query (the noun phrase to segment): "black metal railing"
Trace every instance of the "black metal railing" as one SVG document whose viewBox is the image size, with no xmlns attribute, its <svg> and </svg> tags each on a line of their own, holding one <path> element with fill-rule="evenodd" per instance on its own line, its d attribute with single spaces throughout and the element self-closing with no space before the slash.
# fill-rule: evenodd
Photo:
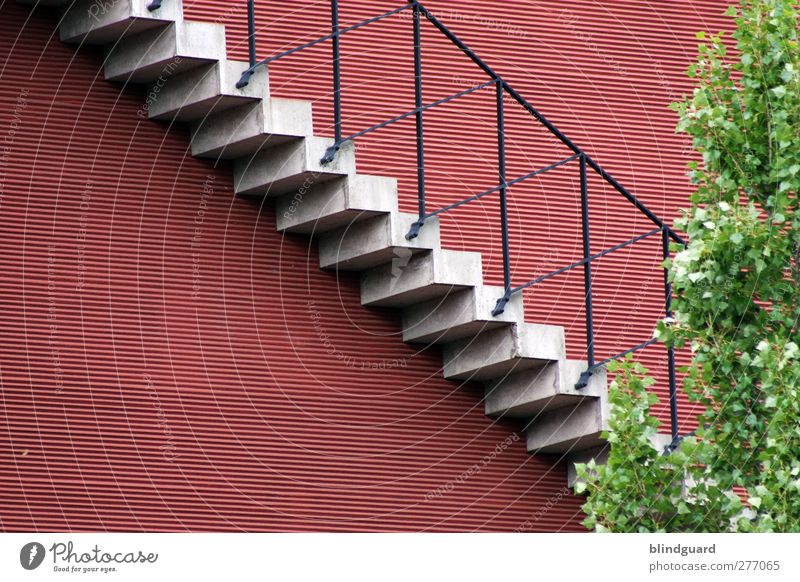
<svg viewBox="0 0 800 582">
<path fill-rule="evenodd" d="M 587 367 L 575 387 L 584 388 L 595 371 L 611 361 L 654 344 L 656 340 L 652 339 L 600 361 L 596 360 L 592 281 L 592 263 L 600 258 L 656 235 L 661 234 L 662 255 L 665 260 L 670 257 L 670 240 L 685 246 L 685 241 L 644 204 L 555 126 L 418 1 L 411 1 L 390 11 L 361 21 L 345 28 L 340 28 L 338 0 L 331 0 L 331 33 L 263 60 L 256 60 L 254 0 L 248 0 L 248 41 L 250 66 L 237 83 L 238 88 L 246 86 L 255 69 L 328 40 L 332 41 L 334 142 L 321 160 L 322 165 L 332 162 L 342 145 L 384 127 L 413 116 L 416 122 L 418 218 L 405 237 L 410 240 L 416 238 L 428 219 L 498 192 L 500 205 L 500 224 L 503 252 L 503 275 L 504 295 L 498 299 L 492 315 L 500 316 L 514 294 L 575 268 L 582 267 L 584 276 Z M 415 107 L 409 111 L 347 136 L 343 136 L 342 123 L 341 58 L 340 39 L 343 35 L 407 10 L 413 11 L 412 25 L 415 87 Z M 429 212 L 426 202 L 424 127 L 424 112 L 428 110 L 491 86 L 496 88 L 497 159 L 499 185 Z M 577 160 L 579 173 L 583 259 L 517 286 L 512 285 L 507 199 L 512 186 Z M 422 61 L 421 23 L 423 16 L 489 77 L 488 81 L 429 103 L 423 103 L 422 83 L 423 79 Z M 508 181 L 506 173 L 505 99 L 507 94 L 574 154 L 568 157 Z M 595 254 L 591 253 L 588 177 L 589 168 L 626 199 L 657 228 Z M 674 349 L 667 348 L 669 383 L 670 420 L 673 443 L 680 439 L 677 412 L 677 385 Z M 672 289 L 664 268 L 665 317 L 671 321 Z"/>
</svg>

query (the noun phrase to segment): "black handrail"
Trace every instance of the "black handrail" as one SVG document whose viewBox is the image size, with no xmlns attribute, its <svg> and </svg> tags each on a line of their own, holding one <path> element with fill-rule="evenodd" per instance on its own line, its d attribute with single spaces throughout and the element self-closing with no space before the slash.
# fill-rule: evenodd
<svg viewBox="0 0 800 582">
<path fill-rule="evenodd" d="M 504 295 L 509 294 L 511 289 L 510 258 L 510 250 L 507 203 L 506 163 L 505 144 L 504 92 L 501 84 L 497 78 L 496 92 L 498 156 L 498 172 L 500 183 L 499 195 L 500 203 L 500 213 L 502 244 L 503 248 Z"/>
<path fill-rule="evenodd" d="M 342 121 L 341 88 L 340 46 L 339 21 L 338 0 L 332 0 L 331 5 L 331 24 L 333 87 L 334 111 L 334 127 L 335 143 L 339 144 L 342 140 Z"/>
<path fill-rule="evenodd" d="M 405 237 L 409 240 L 415 238 L 428 219 L 497 192 L 500 200 L 500 222 L 502 238 L 504 295 L 498 299 L 492 315 L 501 315 L 512 295 L 557 275 L 582 266 L 584 274 L 587 369 L 576 384 L 576 389 L 584 388 L 595 371 L 612 361 L 656 343 L 654 338 L 599 362 L 596 362 L 592 282 L 592 262 L 609 254 L 660 233 L 662 238 L 662 254 L 665 261 L 670 257 L 670 240 L 685 246 L 686 241 L 546 118 L 417 0 L 413 0 L 386 13 L 363 20 L 346 28 L 340 28 L 338 0 L 331 0 L 331 33 L 260 61 L 256 60 L 254 0 L 248 0 L 249 66 L 235 86 L 239 88 L 247 85 L 256 68 L 329 40 L 332 44 L 334 117 L 334 142 L 321 160 L 322 165 L 332 162 L 343 144 L 414 115 L 416 124 L 418 193 L 418 217 Z M 428 110 L 492 85 L 496 88 L 497 108 L 498 186 L 432 211 L 427 210 L 425 184 L 423 113 Z M 412 110 L 347 136 L 342 135 L 341 67 L 340 38 L 345 34 L 409 9 L 413 11 L 414 70 L 415 82 L 415 106 Z M 579 163 L 582 241 L 582 260 L 517 286 L 512 287 L 507 201 L 509 187 L 577 159 Z M 427 104 L 422 103 L 422 80 L 421 19 L 423 15 L 429 22 L 490 77 L 489 81 Z M 509 181 L 506 174 L 505 113 L 504 97 L 507 93 L 574 154 L 569 157 Z M 657 228 L 598 253 L 591 254 L 587 168 L 592 170 L 650 220 Z M 674 349 L 668 348 L 671 435 L 674 443 L 680 439 L 677 411 L 677 384 Z M 666 267 L 664 273 L 665 318 L 668 322 L 672 319 L 671 305 L 672 291 Z"/>
<path fill-rule="evenodd" d="M 256 66 L 256 43 L 255 20 L 255 5 L 254 0 L 248 0 L 247 4 L 248 24 L 248 43 L 249 65 L 250 71 Z"/>
<path fill-rule="evenodd" d="M 584 263 L 585 313 L 585 319 L 588 369 L 592 370 L 595 365 L 595 355 L 592 284 L 592 269 L 591 260 L 588 260 L 591 255 L 590 226 L 589 215 L 588 187 L 586 159 L 586 155 L 580 155 L 579 159 L 580 165 L 580 187 L 582 230 L 582 243 Z"/>
<path fill-rule="evenodd" d="M 677 392 L 676 365 L 674 349 L 671 345 L 668 349 L 668 362 L 670 411 L 671 415 L 671 430 L 673 441 L 679 438 L 677 410 Z M 666 321 L 671 322 L 673 314 L 671 309 L 672 299 L 672 288 L 669 278 L 669 272 L 665 267 L 664 275 L 665 313 Z M 662 233 L 662 256 L 665 261 L 669 259 L 670 255 L 670 239 L 665 229 Z"/>
<path fill-rule="evenodd" d="M 421 13 L 418 5 L 414 4 L 412 17 L 413 23 L 414 61 L 415 91 L 415 106 L 416 110 L 415 117 L 418 199 L 418 216 L 424 216 L 426 212 L 425 177 L 424 134 L 423 114 L 422 75 L 421 36 Z"/>
</svg>

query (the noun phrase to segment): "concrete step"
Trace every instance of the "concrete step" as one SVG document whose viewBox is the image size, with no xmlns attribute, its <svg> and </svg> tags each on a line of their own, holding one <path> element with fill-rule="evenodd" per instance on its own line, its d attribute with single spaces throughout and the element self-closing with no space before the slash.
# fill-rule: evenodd
<svg viewBox="0 0 800 582">
<path fill-rule="evenodd" d="M 226 110 L 212 115 L 192 125 L 191 142 L 193 156 L 216 159 L 235 159 L 250 155 L 286 142 L 313 135 L 312 102 L 299 100 L 267 97 L 265 93 L 265 98 L 255 103 Z M 266 67 L 260 67 L 253 76 L 249 85 L 260 75 L 268 76 Z"/>
<path fill-rule="evenodd" d="M 605 442 L 601 437 L 602 432 L 607 430 L 608 408 L 607 395 L 597 397 L 586 397 L 574 404 L 543 412 L 533 417 L 526 429 L 528 451 L 534 453 L 564 454 L 602 446 Z"/>
<path fill-rule="evenodd" d="M 481 284 L 482 278 L 481 253 L 436 249 L 432 251 L 407 255 L 365 272 L 361 279 L 361 299 L 363 305 L 387 307 L 405 307 L 439 297 L 444 297 L 451 293 Z"/>
<path fill-rule="evenodd" d="M 485 390 L 485 413 L 490 416 L 518 418 L 527 418 L 546 411 L 574 404 L 588 397 L 600 397 L 607 392 L 607 374 L 605 368 L 597 369 L 590 378 L 588 385 L 581 389 L 574 388 L 580 376 L 588 367 L 587 362 L 572 360 L 560 360 L 540 367 L 523 371 L 488 383 Z"/>
<path fill-rule="evenodd" d="M 108 50 L 104 67 L 105 79 L 114 81 L 144 83 L 164 82 L 171 77 L 192 69 L 226 59 L 225 27 L 219 24 L 184 21 L 179 21 L 162 28 L 147 31 L 122 39 Z"/>
<path fill-rule="evenodd" d="M 567 456 L 567 476 L 568 486 L 572 488 L 577 484 L 578 478 L 575 466 L 577 464 L 588 463 L 593 458 L 598 465 L 606 464 L 610 450 L 610 444 L 606 443 L 600 446 L 570 453 Z M 666 447 L 670 445 L 672 441 L 671 434 L 655 434 L 651 439 L 651 444 L 656 451 L 663 453 Z"/>
<path fill-rule="evenodd" d="M 544 325 L 526 322 L 483 332 L 477 336 L 464 339 L 445 345 L 443 349 L 444 376 L 449 379 L 487 381 L 527 369 L 538 367 L 565 358 L 564 328 L 560 326 Z"/>
<path fill-rule="evenodd" d="M 475 336 L 482 332 L 524 321 L 524 314 L 522 294 L 513 295 L 503 314 L 497 317 L 490 315 L 498 299 L 504 295 L 503 287 L 481 285 L 404 309 L 402 317 L 403 338 L 405 342 L 430 344 L 451 342 L 463 338 Z M 419 233 L 427 229 L 427 224 Z"/>
<path fill-rule="evenodd" d="M 62 41 L 70 43 L 97 44 L 108 44 L 115 43 L 123 38 L 150 30 L 163 27 L 169 23 L 183 20 L 182 0 L 164 0 L 161 7 L 153 11 L 147 9 L 153 0 L 80 0 L 61 2 L 50 0 L 45 5 L 65 7 L 59 27 L 59 34 Z"/>
<path fill-rule="evenodd" d="M 421 232 L 418 237 L 409 241 L 404 236 L 418 217 L 417 214 L 393 212 L 348 225 L 334 231 L 322 235 L 318 243 L 321 268 L 354 271 L 362 271 L 387 263 L 391 263 L 398 267 L 409 260 L 413 254 L 440 248 L 440 235 L 438 219 L 431 219 L 430 225 L 426 225 L 427 232 Z"/>
<path fill-rule="evenodd" d="M 567 459 L 567 486 L 573 489 L 579 481 L 575 465 L 587 463 L 593 458 L 597 464 L 607 464 L 608 456 L 610 450 L 610 446 L 607 442 L 606 444 L 568 454 Z"/>
<path fill-rule="evenodd" d="M 173 76 L 165 83 L 157 81 L 150 89 L 148 103 L 148 114 L 150 118 L 169 121 L 185 122 L 204 119 L 211 114 L 250 103 L 254 104 L 269 97 L 268 75 L 265 68 L 258 69 L 247 86 L 238 90 L 235 85 L 240 76 L 249 66 L 247 62 L 233 61 L 225 59 Z"/>
<path fill-rule="evenodd" d="M 236 160 L 234 167 L 234 188 L 236 193 L 241 195 L 272 196 L 294 193 L 332 179 L 356 173 L 353 142 L 343 144 L 335 160 L 329 164 L 323 166 L 320 162 L 325 152 L 334 143 L 332 138 L 308 137 L 303 139 L 295 140 L 257 153 L 252 156 Z"/>
<path fill-rule="evenodd" d="M 319 184 L 304 191 L 278 198 L 276 205 L 277 227 L 278 231 L 310 234 L 320 234 L 348 226 L 360 221 L 398 211 L 397 179 L 378 176 L 354 174 Z"/>
</svg>

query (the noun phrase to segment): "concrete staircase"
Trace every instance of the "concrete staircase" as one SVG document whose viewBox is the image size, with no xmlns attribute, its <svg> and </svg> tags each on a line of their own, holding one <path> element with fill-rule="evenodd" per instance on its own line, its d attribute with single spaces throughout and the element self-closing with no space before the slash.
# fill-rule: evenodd
<svg viewBox="0 0 800 582">
<path fill-rule="evenodd" d="M 522 296 L 517 293 L 499 318 L 490 314 L 503 289 L 482 284 L 481 254 L 441 248 L 438 222 L 431 218 L 412 242 L 404 238 L 416 216 L 398 211 L 397 181 L 392 178 L 357 174 L 353 143 L 343 145 L 334 162 L 323 166 L 320 161 L 333 140 L 312 135 L 312 107 L 308 102 L 270 97 L 267 67 L 260 67 L 247 86 L 239 90 L 234 85 L 248 64 L 227 59 L 224 25 L 184 21 L 180 0 L 164 0 L 161 8 L 150 13 L 147 0 L 120 0 L 104 3 L 93 0 L 46 0 L 40 3 L 61 11 L 60 38 L 69 43 L 105 46 L 104 74 L 108 80 L 152 85 L 147 113 L 154 119 L 190 123 L 192 155 L 205 158 L 234 160 L 234 191 L 243 195 L 274 197 L 279 231 L 312 234 L 318 238 L 321 269 L 360 271 L 362 305 L 402 308 L 403 340 L 421 344 L 443 344 L 443 376 L 455 380 L 475 380 L 485 383 L 485 409 L 488 416 L 521 419 L 525 424 L 529 452 L 564 455 L 582 461 L 605 454 L 600 436 L 608 421 L 606 371 L 598 369 L 584 390 L 574 388 L 586 362 L 566 360 L 563 328 L 525 322 Z"/>
</svg>

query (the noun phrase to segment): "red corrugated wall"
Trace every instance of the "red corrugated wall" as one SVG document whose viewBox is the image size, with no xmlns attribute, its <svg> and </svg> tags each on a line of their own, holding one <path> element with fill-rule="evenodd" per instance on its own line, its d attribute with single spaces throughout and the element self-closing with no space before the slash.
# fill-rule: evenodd
<svg viewBox="0 0 800 582">
<path fill-rule="evenodd" d="M 692 89 L 684 72 L 696 54 L 697 30 L 725 30 L 731 23 L 722 14 L 729 3 L 725 0 L 577 2 L 541 1 L 429 0 L 424 4 L 527 99 L 658 215 L 671 221 L 686 204 L 690 190 L 684 167 L 690 153 L 687 141 L 674 133 L 675 117 L 666 107 Z M 342 40 L 344 134 L 350 134 L 414 108 L 411 15 L 407 12 L 346 34 Z M 429 208 L 436 208 L 497 185 L 494 88 L 490 88 L 425 113 Z M 510 189 L 512 283 L 521 284 L 582 258 L 577 162 Z M 656 320 L 663 316 L 664 297 L 660 239 L 656 236 L 594 263 L 596 347 L 599 360 L 651 339 Z M 258 57 L 265 58 L 330 32 L 329 1 L 303 0 L 290 3 L 257 1 Z M 271 65 L 272 93 L 314 100 L 316 132 L 332 136 L 330 44 L 323 43 Z M 358 139 L 358 169 L 401 178 L 401 209 L 416 211 L 416 162 L 413 117 Z M 585 358 L 583 273 L 577 269 L 526 291 L 527 320 L 566 325 L 570 357 Z M 449 247 L 483 251 L 486 280 L 503 284 L 497 197 L 463 207 L 443 217 L 445 242 Z M 486 75 L 427 22 L 423 24 L 424 101 L 431 102 L 487 81 Z M 652 224 L 600 178 L 590 172 L 592 250 L 598 252 L 651 230 Z M 508 97 L 506 108 L 509 178 L 520 176 L 572 154 Z M 225 23 L 228 28 L 228 51 L 242 59 L 247 59 L 245 6 L 221 6 L 213 0 L 198 0 L 186 6 L 186 17 Z M 390 0 L 340 1 L 343 27 L 403 5 Z M 662 346 L 653 346 L 638 355 L 660 381 L 657 390 L 664 397 L 656 412 L 668 419 L 665 354 Z M 694 428 L 694 409 L 682 398 L 680 416 L 683 429 Z"/>
<path fill-rule="evenodd" d="M 99 52 L 65 46 L 52 37 L 56 20 L 46 13 L 6 3 L 0 6 L 0 229 L 0 530 L 515 530 L 580 530 L 579 500 L 566 492 L 564 466 L 554 458 L 526 455 L 522 440 L 506 441 L 518 425 L 491 422 L 482 412 L 480 387 L 443 381 L 438 350 L 419 351 L 400 342 L 397 312 L 359 307 L 357 277 L 336 277 L 317 268 L 316 250 L 306 238 L 275 234 L 272 211 L 231 195 L 230 168 L 190 158 L 186 131 L 141 119 L 142 89 L 121 89 L 102 80 Z M 663 107 L 688 87 L 681 74 L 693 50 L 695 29 L 723 27 L 721 2 L 574 2 L 433 2 L 428 4 L 517 88 L 660 214 L 671 216 L 687 197 L 681 140 L 672 135 L 673 118 Z M 355 130 L 411 108 L 409 19 L 396 18 L 344 40 L 346 130 Z M 426 117 L 432 204 L 445 203 L 493 184 L 492 95 L 484 92 Z M 575 172 L 516 189 L 512 203 L 515 282 L 570 261 L 581 251 L 574 216 Z M 657 313 L 658 275 L 643 267 L 655 262 L 653 249 L 624 255 L 598 270 L 598 304 L 604 350 L 646 336 Z M 258 3 L 261 57 L 326 31 L 326 2 L 262 2 Z M 403 123 L 364 139 L 358 146 L 359 171 L 400 176 L 404 209 L 414 205 L 412 124 Z M 325 49 L 314 49 L 272 68 L 274 94 L 314 99 L 317 132 L 327 133 L 331 121 Z M 483 250 L 488 279 L 500 277 L 495 205 L 486 203 L 466 208 L 445 222 L 448 246 Z M 573 357 L 581 357 L 580 276 L 529 293 L 529 320 L 568 324 Z M 480 73 L 428 30 L 425 36 L 426 99 L 440 97 L 480 81 Z M 563 156 L 534 124 L 509 106 L 510 172 L 520 173 Z M 593 188 L 597 247 L 631 236 L 646 226 L 597 184 Z M 187 17 L 227 24 L 229 53 L 245 58 L 243 7 L 213 2 L 186 3 Z M 388 2 L 343 2 L 343 20 L 352 22 L 393 6 Z"/>
</svg>

